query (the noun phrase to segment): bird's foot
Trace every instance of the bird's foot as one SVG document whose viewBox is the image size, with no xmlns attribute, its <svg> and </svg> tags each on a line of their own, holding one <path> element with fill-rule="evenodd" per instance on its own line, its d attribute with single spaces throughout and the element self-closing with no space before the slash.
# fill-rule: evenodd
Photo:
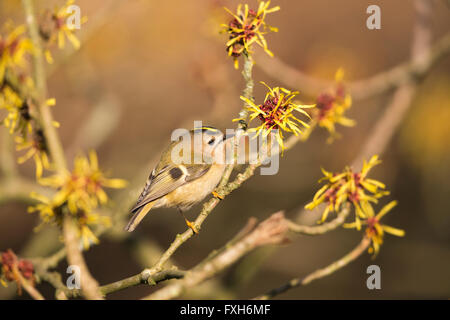
<svg viewBox="0 0 450 320">
<path fill-rule="evenodd" d="M 224 198 L 223 196 L 219 195 L 216 191 L 212 191 L 212 195 L 216 198 L 220 200 L 223 200 Z"/>
<path fill-rule="evenodd" d="M 186 225 L 195 233 L 193 234 L 198 234 L 199 232 L 195 224 L 195 222 L 192 222 L 186 219 L 185 218 Z"/>
</svg>

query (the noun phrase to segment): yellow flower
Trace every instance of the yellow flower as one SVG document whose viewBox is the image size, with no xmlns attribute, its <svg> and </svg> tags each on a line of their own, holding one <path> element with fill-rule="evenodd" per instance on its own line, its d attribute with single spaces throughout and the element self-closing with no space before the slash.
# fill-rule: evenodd
<svg viewBox="0 0 450 320">
<path fill-rule="evenodd" d="M 32 192 L 30 195 L 30 197 L 38 202 L 36 205 L 28 207 L 27 211 L 30 213 L 39 212 L 40 217 L 43 223 L 47 223 L 60 222 L 59 219 L 61 216 L 61 209 L 58 204 L 57 204 L 51 199 L 45 196 Z"/>
<path fill-rule="evenodd" d="M 362 170 L 358 173 L 354 173 L 351 168 L 346 167 L 343 172 L 337 173 L 332 173 L 322 169 L 324 176 L 319 181 L 328 181 L 322 188 L 318 190 L 314 196 L 313 201 L 305 206 L 306 209 L 312 210 L 320 204 L 325 202 L 327 205 L 322 215 L 321 223 L 326 220 L 330 212 L 339 212 L 342 204 L 346 202 L 352 203 L 355 208 L 356 214 L 356 222 L 359 222 L 359 218 L 365 218 L 365 214 L 361 208 L 360 204 L 364 202 L 372 202 L 377 203 L 377 199 L 390 193 L 381 189 L 385 189 L 385 185 L 377 180 L 367 178 L 367 175 L 372 168 L 381 162 L 376 154 L 368 162 L 364 161 Z"/>
<path fill-rule="evenodd" d="M 48 156 L 48 152 L 46 144 L 45 137 L 41 129 L 34 130 L 33 138 L 29 142 L 25 137 L 21 136 L 17 136 L 15 139 L 16 143 L 17 143 L 16 148 L 17 151 L 28 149 L 28 151 L 22 156 L 18 158 L 18 163 L 21 164 L 25 162 L 31 158 L 33 158 L 35 163 L 36 169 L 36 176 L 38 179 L 42 177 L 43 169 L 49 170 L 51 168 Z"/>
<path fill-rule="evenodd" d="M 102 187 L 115 188 L 123 188 L 126 184 L 125 180 L 117 179 L 107 179 L 99 168 L 96 152 L 91 151 L 88 158 L 81 156 L 76 157 L 74 163 L 74 168 L 72 172 L 67 171 L 45 178 L 40 179 L 41 185 L 49 186 L 59 190 L 54 199 L 58 205 L 66 204 L 71 213 L 75 213 L 79 210 L 90 212 L 101 204 L 106 204 L 108 198 Z"/>
<path fill-rule="evenodd" d="M 32 158 L 34 159 L 36 167 L 36 177 L 39 179 L 42 175 L 44 169 L 50 169 L 50 163 L 48 157 L 48 151 L 45 137 L 42 129 L 34 128 L 31 124 L 32 119 L 30 112 L 30 106 L 27 102 L 21 104 L 17 111 L 11 110 L 7 118 L 5 119 L 7 128 L 9 125 L 11 130 L 13 130 L 18 122 L 18 127 L 21 131 L 21 135 L 15 137 L 17 151 L 28 149 L 28 151 L 22 156 L 18 158 L 18 163 L 21 164 Z M 55 105 L 55 99 L 49 99 L 45 102 L 49 106 Z M 55 121 L 52 122 L 55 127 L 59 127 L 59 123 Z M 31 140 L 28 137 L 28 133 L 33 132 Z"/>
<path fill-rule="evenodd" d="M 59 223 L 62 213 L 66 212 L 76 217 L 78 224 L 79 235 L 86 250 L 92 242 L 97 244 L 98 240 L 92 232 L 89 226 L 96 225 L 101 225 L 110 226 L 110 218 L 101 216 L 92 211 L 100 205 L 107 204 L 108 198 L 102 187 L 115 188 L 121 188 L 125 186 L 126 182 L 120 179 L 112 179 L 106 178 L 103 172 L 99 168 L 96 152 L 91 151 L 88 158 L 81 156 L 75 157 L 73 172 L 65 171 L 46 178 L 39 179 L 40 184 L 54 188 L 57 191 L 51 199 L 41 195 L 34 193 L 30 196 L 39 202 L 37 205 L 28 208 L 28 212 L 39 212 L 44 223 Z"/>
<path fill-rule="evenodd" d="M 78 235 L 85 249 L 88 250 L 91 244 L 98 244 L 99 240 L 89 227 L 96 225 L 102 225 L 108 227 L 111 225 L 109 217 L 90 212 L 78 211 L 75 215 L 77 219 Z M 60 224 L 64 207 L 59 202 L 59 200 L 52 199 L 32 192 L 31 198 L 39 202 L 34 206 L 30 206 L 28 209 L 28 213 L 39 212 L 42 223 L 56 224 Z M 36 229 L 39 229 L 39 225 Z"/>
<path fill-rule="evenodd" d="M 281 87 L 269 88 L 264 82 L 260 82 L 268 88 L 268 91 L 262 104 L 257 105 L 252 101 L 243 96 L 239 97 L 246 103 L 246 107 L 249 112 L 250 122 L 256 118 L 258 118 L 263 123 L 259 126 L 248 130 L 250 132 L 256 132 L 256 135 L 262 134 L 265 137 L 270 134 L 272 130 L 276 130 L 276 138 L 283 151 L 284 148 L 283 137 L 283 131 L 292 133 L 296 136 L 303 133 L 300 129 L 301 126 L 308 128 L 308 124 L 294 116 L 294 110 L 310 118 L 309 117 L 308 113 L 302 109 L 315 107 L 312 105 L 303 105 L 297 104 L 292 101 L 295 96 L 298 95 L 298 91 L 293 92 Z M 238 121 L 242 119 L 235 119 L 232 121 Z"/>
<path fill-rule="evenodd" d="M 330 136 L 327 142 L 329 143 L 339 136 L 336 132 L 335 125 L 338 124 L 349 127 L 355 125 L 355 121 L 344 116 L 346 110 L 351 107 L 352 101 L 350 94 L 347 93 L 343 82 L 343 70 L 339 69 L 335 74 L 336 87 L 330 92 L 321 93 L 318 97 L 315 111 L 313 114 L 313 119 L 317 122 L 319 126 L 329 130 Z"/>
<path fill-rule="evenodd" d="M 82 242 L 83 246 L 87 251 L 91 244 L 98 244 L 99 242 L 98 238 L 95 235 L 90 228 L 90 226 L 95 225 L 102 225 L 108 227 L 111 225 L 111 221 L 109 217 L 91 213 L 84 212 L 79 215 L 78 221 L 79 229 L 79 236 Z"/>
<path fill-rule="evenodd" d="M 369 249 L 369 253 L 374 253 L 374 257 L 378 254 L 380 247 L 383 242 L 384 233 L 388 233 L 402 238 L 405 234 L 404 230 L 399 229 L 385 225 L 380 224 L 381 218 L 388 213 L 391 209 L 397 205 L 397 201 L 392 201 L 381 209 L 379 213 L 375 215 L 373 208 L 369 202 L 362 202 L 362 209 L 365 213 L 366 219 L 361 222 L 361 224 L 366 226 L 365 232 L 367 237 L 371 239 L 371 246 Z M 353 228 L 360 229 L 360 224 L 353 222 L 355 223 L 344 224 L 344 228 Z"/>
<path fill-rule="evenodd" d="M 65 42 L 65 36 L 70 41 L 75 49 L 79 49 L 80 43 L 77 37 L 73 33 L 75 29 L 73 25 L 67 23 L 67 19 L 73 14 L 68 10 L 69 6 L 73 5 L 75 1 L 73 0 L 68 0 L 65 5 L 60 8 L 55 8 L 54 13 L 52 17 L 55 23 L 56 28 L 58 31 L 58 45 L 59 49 L 64 48 Z M 86 22 L 88 18 L 83 18 L 81 22 L 82 23 Z"/>
<path fill-rule="evenodd" d="M 225 10 L 231 14 L 234 19 L 227 24 L 222 24 L 223 31 L 221 32 L 229 34 L 229 41 L 226 43 L 228 55 L 233 57 L 235 68 L 238 69 L 238 58 L 243 54 L 248 55 L 252 53 L 250 49 L 253 43 L 256 43 L 264 49 L 267 54 L 273 57 L 273 53 L 268 48 L 264 35 L 268 33 L 267 30 L 275 32 L 279 29 L 267 25 L 265 21 L 266 14 L 278 11 L 281 7 L 277 6 L 269 9 L 270 0 L 266 2 L 261 1 L 257 10 L 249 9 L 248 4 L 245 4 L 243 9 L 241 4 L 237 6 L 236 14 L 235 14 L 225 7 Z"/>
<path fill-rule="evenodd" d="M 32 43 L 30 39 L 23 36 L 27 28 L 23 25 L 18 26 L 14 28 L 7 24 L 5 29 L 13 29 L 6 37 L 1 35 L 0 36 L 0 84 L 2 83 L 4 78 L 5 72 L 8 67 L 12 69 L 16 67 L 23 68 L 25 64 L 25 58 L 27 54 L 33 54 L 33 48 Z"/>
<path fill-rule="evenodd" d="M 32 127 L 30 121 L 31 117 L 28 104 L 23 101 L 16 92 L 12 90 L 9 86 L 5 85 L 0 92 L 0 109 L 5 109 L 8 113 L 2 122 L 8 128 L 11 134 L 16 131 L 20 131 L 23 136 L 32 131 Z"/>
<path fill-rule="evenodd" d="M 59 48 L 62 49 L 65 47 L 65 39 L 68 39 L 76 50 L 78 50 L 80 46 L 80 41 L 75 35 L 75 26 L 67 21 L 73 14 L 69 9 L 76 2 L 73 0 L 69 0 L 61 7 L 56 7 L 51 15 L 48 11 L 44 24 L 41 25 L 41 34 L 47 42 L 49 46 L 56 42 Z M 48 63 L 53 63 L 53 59 L 50 51 L 47 47 L 45 51 L 45 56 Z M 82 17 L 80 23 L 82 24 L 87 21 L 87 17 Z"/>
</svg>

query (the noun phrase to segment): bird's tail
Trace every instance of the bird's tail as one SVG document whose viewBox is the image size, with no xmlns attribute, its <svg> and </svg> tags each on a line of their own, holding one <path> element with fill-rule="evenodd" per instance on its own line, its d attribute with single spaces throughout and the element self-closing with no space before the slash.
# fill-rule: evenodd
<svg viewBox="0 0 450 320">
<path fill-rule="evenodd" d="M 130 232 L 134 231 L 137 226 L 151 209 L 155 203 L 156 202 L 152 201 L 141 207 L 136 211 L 125 228 L 126 231 Z"/>
</svg>

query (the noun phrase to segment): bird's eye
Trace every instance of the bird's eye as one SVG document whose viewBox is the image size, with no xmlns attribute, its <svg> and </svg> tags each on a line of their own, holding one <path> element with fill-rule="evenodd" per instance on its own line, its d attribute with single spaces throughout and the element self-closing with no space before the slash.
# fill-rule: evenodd
<svg viewBox="0 0 450 320">
<path fill-rule="evenodd" d="M 213 138 L 215 137 L 211 138 L 208 142 L 209 145 L 213 145 L 214 141 L 215 143 L 215 138 Z"/>
</svg>

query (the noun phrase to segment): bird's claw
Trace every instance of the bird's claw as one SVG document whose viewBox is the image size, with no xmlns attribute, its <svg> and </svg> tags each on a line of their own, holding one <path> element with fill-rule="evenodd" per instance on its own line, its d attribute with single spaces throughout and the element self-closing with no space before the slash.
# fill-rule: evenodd
<svg viewBox="0 0 450 320">
<path fill-rule="evenodd" d="M 198 234 L 199 232 L 195 224 L 195 222 L 192 222 L 186 219 L 185 218 L 186 225 L 195 233 L 193 234 Z"/>
<path fill-rule="evenodd" d="M 212 191 L 212 195 L 216 198 L 220 200 L 223 200 L 224 198 L 223 196 L 219 195 L 216 191 Z"/>
</svg>

